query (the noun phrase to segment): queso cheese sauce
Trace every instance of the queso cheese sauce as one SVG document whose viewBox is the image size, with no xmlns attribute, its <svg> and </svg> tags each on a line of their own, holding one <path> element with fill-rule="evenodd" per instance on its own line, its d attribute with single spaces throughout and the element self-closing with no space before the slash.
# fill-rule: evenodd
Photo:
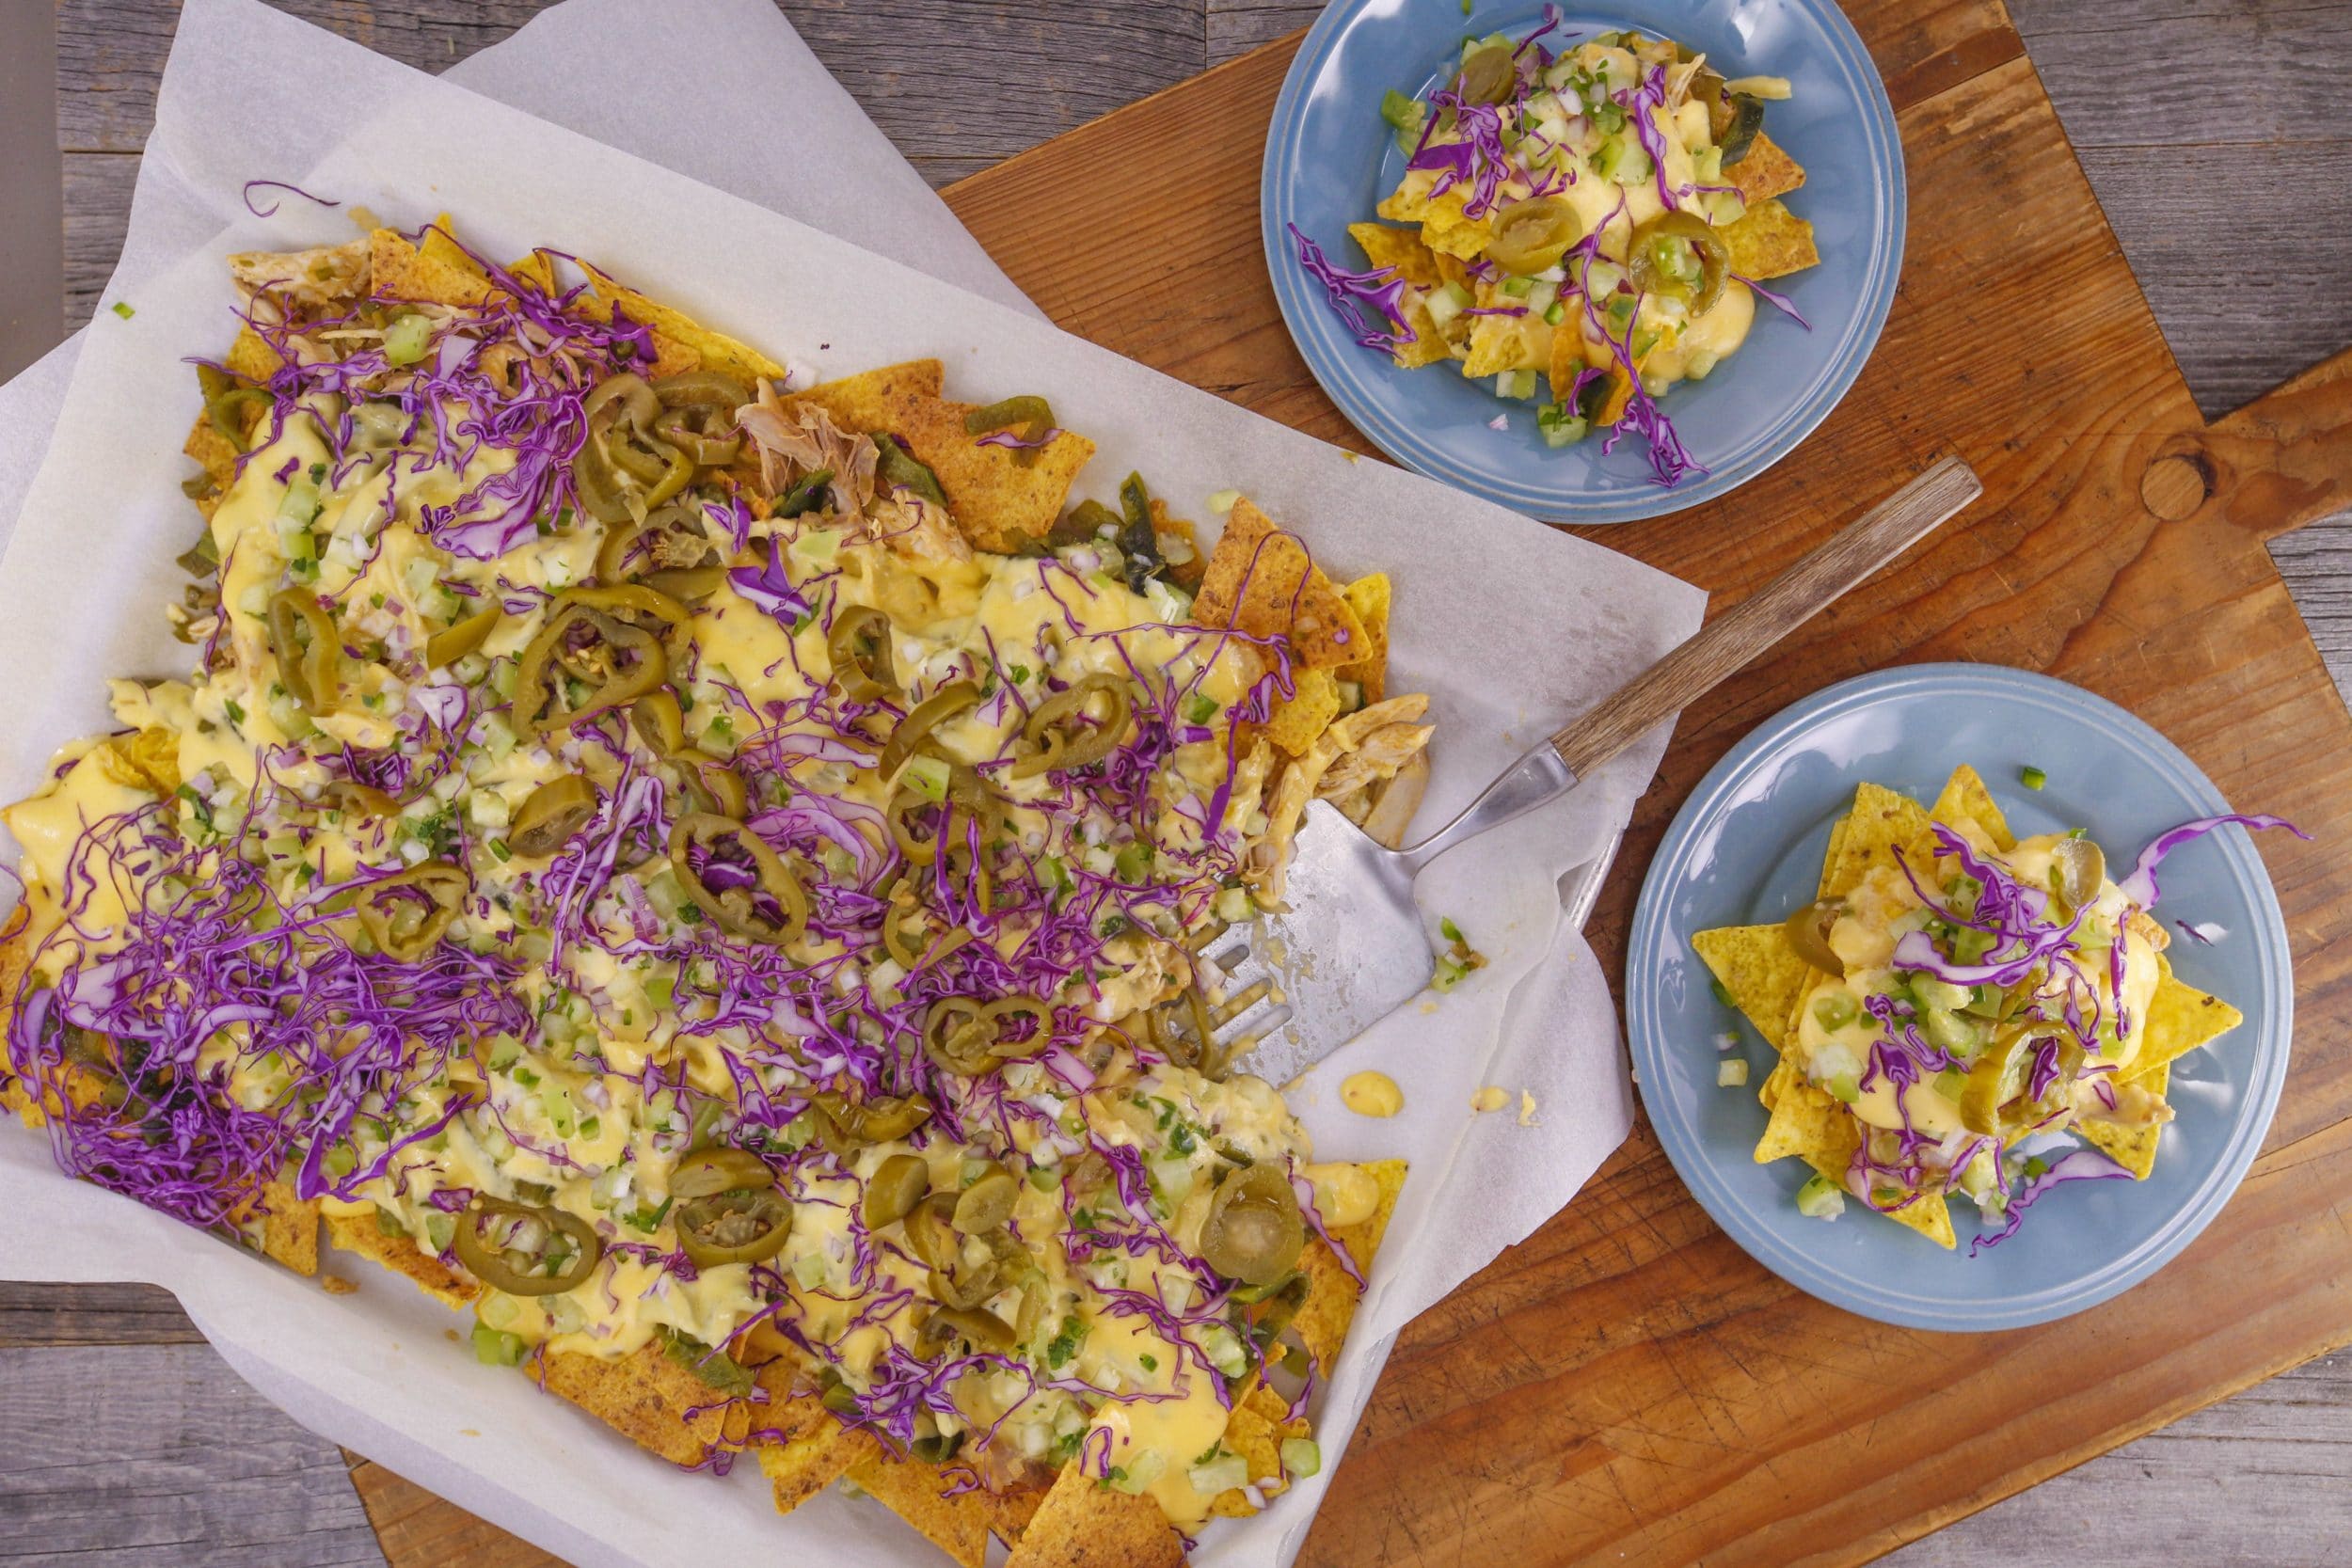
<svg viewBox="0 0 2352 1568">
<path fill-rule="evenodd" d="M 505 290 L 469 309 L 363 302 L 313 326 L 258 310 L 277 370 L 257 401 L 224 375 L 214 420 L 231 442 L 203 536 L 218 595 L 183 622 L 201 658 L 190 679 L 115 683 L 119 736 L 61 752 L 48 788 L 5 814 L 26 854 L 32 986 L 10 1031 L 9 1069 L 24 1083 L 112 1085 L 52 1108 L 69 1164 L 198 1225 L 254 1231 L 262 1184 L 278 1182 L 477 1286 L 474 1348 L 486 1361 L 680 1349 L 722 1388 L 753 1366 L 922 1460 L 970 1465 L 991 1488 L 1073 1463 L 1196 1527 L 1220 1498 L 1280 1489 L 1219 1449 L 1235 1398 L 1273 1370 L 1311 1229 L 1369 1220 L 1381 1195 L 1359 1166 L 1312 1164 L 1310 1139 L 1271 1085 L 1222 1070 L 1193 945 L 1254 911 L 1278 850 L 1265 807 L 1278 760 L 1257 732 L 1293 680 L 1282 641 L 1195 624 L 1188 532 L 1153 526 L 1139 479 L 1127 523 L 1028 541 L 1020 554 L 972 547 L 928 466 L 763 377 L 648 365 L 672 352 L 644 329 L 501 274 Z"/>
</svg>

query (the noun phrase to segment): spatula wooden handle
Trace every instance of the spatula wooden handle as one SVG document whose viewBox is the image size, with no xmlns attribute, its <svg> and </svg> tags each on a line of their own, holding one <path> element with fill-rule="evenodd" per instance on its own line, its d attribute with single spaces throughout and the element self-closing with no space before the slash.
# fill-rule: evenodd
<svg viewBox="0 0 2352 1568">
<path fill-rule="evenodd" d="M 1644 673 L 1554 735 L 1550 742 L 1575 775 L 1586 776 L 1659 723 L 1708 692 L 1982 494 L 1980 482 L 1963 459 L 1947 454 L 1755 594 L 1710 622 Z"/>
</svg>

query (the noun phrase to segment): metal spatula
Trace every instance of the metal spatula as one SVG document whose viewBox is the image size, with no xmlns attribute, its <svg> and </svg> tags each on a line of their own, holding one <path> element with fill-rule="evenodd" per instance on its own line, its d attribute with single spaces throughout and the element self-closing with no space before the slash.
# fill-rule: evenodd
<svg viewBox="0 0 2352 1568">
<path fill-rule="evenodd" d="M 1203 948 L 1201 955 L 1222 978 L 1223 1012 L 1210 1022 L 1219 1046 L 1256 1041 L 1239 1058 L 1239 1066 L 1279 1085 L 1311 1065 L 1427 987 L 1436 957 L 1412 895 L 1421 869 L 1448 848 L 1558 798 L 1659 723 L 1722 682 L 1977 498 L 1982 486 L 1965 462 L 1948 454 L 1757 592 L 1709 623 L 1644 673 L 1523 756 L 1450 823 L 1415 845 L 1393 851 L 1378 845 L 1326 801 L 1311 802 L 1296 837 L 1285 895 L 1287 911 L 1232 927 Z"/>
</svg>

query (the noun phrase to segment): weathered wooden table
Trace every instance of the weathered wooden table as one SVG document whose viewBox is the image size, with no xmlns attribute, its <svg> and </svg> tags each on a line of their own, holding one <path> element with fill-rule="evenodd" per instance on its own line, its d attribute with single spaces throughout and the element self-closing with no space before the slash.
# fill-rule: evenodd
<svg viewBox="0 0 2352 1568">
<path fill-rule="evenodd" d="M 2015 20 L 2201 405 L 2217 415 L 2352 340 L 2352 149 L 2302 105 L 2328 103 L 2352 58 L 2352 0 L 2265 0 L 2214 8 L 2189 0 L 2014 0 Z M 450 1513 L 404 1481 L 303 1432 L 236 1382 L 163 1293 L 140 1289 L 0 1287 L 0 1561 L 432 1564 L 448 1554 Z M 933 182 L 944 183 L 1306 23 L 1316 0 L 1098 0 L 1089 7 L 1013 7 L 997 0 L 784 0 L 809 42 Z M 2352 1354 L 2304 1367 L 1954 1526 L 1889 1558 L 1908 1568 L 2057 1555 L 2090 1568 L 2163 1561 L 2280 1564 L 2339 1560 L 2352 1533 Z M 115 259 L 176 6 L 174 0 L 63 0 L 56 13 L 69 326 L 87 317 Z M 418 66 L 437 70 L 505 35 L 539 8 L 532 0 L 294 0 L 288 8 Z M 2352 518 L 2285 536 L 2279 561 L 2341 688 L 2352 686 Z M 7 28 L 46 21 L 0 19 L 0 50 L 15 51 Z M 517 1544 L 513 1561 L 547 1560 Z"/>
</svg>

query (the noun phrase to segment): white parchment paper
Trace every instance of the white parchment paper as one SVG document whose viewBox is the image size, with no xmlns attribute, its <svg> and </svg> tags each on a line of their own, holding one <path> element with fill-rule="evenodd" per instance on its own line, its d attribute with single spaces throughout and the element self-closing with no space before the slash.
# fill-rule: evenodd
<svg viewBox="0 0 2352 1568">
<path fill-rule="evenodd" d="M 625 152 L 405 69 L 245 0 L 191 0 L 182 20 L 112 298 L 131 298 L 138 314 L 91 328 L 0 574 L 18 701 L 0 749 L 0 793 L 26 792 L 56 743 L 105 725 L 103 675 L 182 673 L 186 654 L 161 630 L 188 523 L 177 448 L 191 414 L 184 356 L 218 351 L 228 333 L 227 251 L 340 241 L 348 221 L 290 198 L 273 220 L 253 219 L 240 198 L 246 180 L 283 179 L 412 226 L 446 207 L 470 240 L 513 254 L 541 242 L 585 254 L 706 320 L 824 375 L 925 354 L 947 360 L 950 394 L 977 399 L 1041 390 L 1102 445 L 1080 491 L 1106 497 L 1130 467 L 1193 516 L 1213 489 L 1243 487 L 1341 573 L 1385 568 L 1397 581 L 1392 688 L 1428 689 L 1443 730 L 1426 814 L 1439 819 L 1538 736 L 1621 684 L 1697 626 L 1701 595 L 1663 575 L 1383 465 L 1361 462 L 1044 326 L 762 0 L 694 0 L 648 40 L 641 8 L 619 0 L 571 0 L 461 71 L 504 95 L 630 150 Z M 1655 767 L 1662 733 L 1556 805 L 1434 866 L 1435 896 L 1496 961 L 1447 999 L 1393 1016 L 1312 1073 L 1294 1096 L 1325 1157 L 1409 1156 L 1414 1173 L 1322 1418 L 1326 1469 L 1265 1516 L 1212 1529 L 1196 1561 L 1278 1565 L 1294 1554 L 1397 1328 L 1562 1206 L 1629 1126 L 1630 1101 L 1607 990 L 1580 937 L 1563 928 L 1554 879 L 1599 850 Z M 659 1562 L 733 1548 L 850 1565 L 924 1560 L 928 1550 L 882 1511 L 830 1496 L 778 1522 L 760 1487 L 673 1473 L 514 1378 L 488 1377 L 445 1337 L 459 1322 L 396 1278 L 362 1269 L 359 1293 L 335 1298 L 124 1200 L 58 1177 L 35 1138 L 0 1138 L 0 1269 L 22 1278 L 144 1278 L 172 1288 L 237 1370 L 306 1423 L 580 1564 Z M 1405 1116 L 1371 1123 L 1339 1109 L 1338 1078 L 1382 1066 L 1408 1088 Z M 696 94 L 691 113 L 635 85 L 688 77 L 638 72 L 658 47 L 678 71 L 726 57 L 725 98 Z M 47 406 L 72 356 L 63 349 L 4 391 L 0 407 Z M 991 304 L 755 205 L 789 210 L 993 296 Z M 1533 1091 L 1535 1125 L 1467 1109 L 1482 1082 Z M 337 84 L 331 97 L 286 94 L 295 71 Z M 810 105 L 812 119 L 761 115 L 776 100 Z M 9 515 L 9 470 L 0 466 L 0 524 Z"/>
</svg>

